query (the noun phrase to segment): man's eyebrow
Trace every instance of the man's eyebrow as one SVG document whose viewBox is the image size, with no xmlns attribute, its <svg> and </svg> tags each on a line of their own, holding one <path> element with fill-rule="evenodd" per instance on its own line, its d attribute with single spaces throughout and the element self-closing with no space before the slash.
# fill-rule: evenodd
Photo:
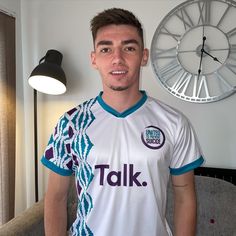
<svg viewBox="0 0 236 236">
<path fill-rule="evenodd" d="M 124 45 L 129 44 L 135 44 L 139 45 L 139 42 L 137 40 L 133 39 L 128 39 L 130 40 L 126 40 L 122 41 L 123 46 Z"/>
<path fill-rule="evenodd" d="M 113 42 L 109 40 L 102 40 L 98 42 L 97 41 L 96 47 L 106 45 L 108 46 L 113 45 Z M 139 45 L 139 42 L 135 39 L 127 39 L 129 40 L 125 40 L 120 43 L 123 45 L 131 44 L 135 44 Z"/>
<path fill-rule="evenodd" d="M 112 45 L 113 44 L 112 41 L 106 40 L 102 40 L 98 42 L 97 41 L 96 47 L 104 45 Z"/>
</svg>

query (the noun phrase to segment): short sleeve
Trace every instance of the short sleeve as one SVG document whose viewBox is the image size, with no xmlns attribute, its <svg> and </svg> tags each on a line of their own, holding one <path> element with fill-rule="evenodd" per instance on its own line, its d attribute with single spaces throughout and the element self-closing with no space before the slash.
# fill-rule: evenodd
<svg viewBox="0 0 236 236">
<path fill-rule="evenodd" d="M 181 117 L 178 123 L 178 127 L 176 131 L 176 135 L 173 154 L 170 165 L 170 173 L 173 175 L 180 175 L 192 170 L 200 166 L 201 166 L 204 161 L 198 140 L 192 126 L 186 117 L 182 116 Z"/>
<path fill-rule="evenodd" d="M 73 171 L 72 170 L 72 162 L 71 147 L 71 143 L 70 124 L 69 120 L 65 113 L 65 115 L 61 117 L 54 130 L 54 132 L 51 136 L 48 143 L 43 156 L 41 160 L 42 164 L 44 165 L 53 171 L 61 175 L 66 176 L 72 175 Z"/>
</svg>

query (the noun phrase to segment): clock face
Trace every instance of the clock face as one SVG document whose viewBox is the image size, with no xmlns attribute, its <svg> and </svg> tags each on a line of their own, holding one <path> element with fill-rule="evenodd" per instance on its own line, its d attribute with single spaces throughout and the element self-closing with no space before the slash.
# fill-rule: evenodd
<svg viewBox="0 0 236 236">
<path fill-rule="evenodd" d="M 158 79 L 161 83 L 169 92 L 177 97 L 186 101 L 201 103 L 217 101 L 226 97 L 236 92 L 236 2 L 223 0 L 191 0 L 183 3 L 174 8 L 162 21 L 156 30 L 152 40 L 151 51 L 151 59 L 153 68 Z"/>
</svg>

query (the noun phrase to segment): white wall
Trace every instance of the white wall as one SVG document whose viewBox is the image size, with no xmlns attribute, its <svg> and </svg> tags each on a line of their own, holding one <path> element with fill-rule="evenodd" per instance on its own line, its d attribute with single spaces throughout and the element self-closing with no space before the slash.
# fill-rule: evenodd
<svg viewBox="0 0 236 236">
<path fill-rule="evenodd" d="M 156 28 L 162 19 L 170 10 L 183 1 L 178 0 L 91 0 L 21 0 L 22 31 L 23 53 L 23 77 L 27 78 L 32 70 L 37 64 L 40 58 L 45 54 L 47 50 L 53 48 L 62 52 L 64 56 L 63 61 L 63 67 L 66 73 L 68 81 L 68 89 L 66 94 L 59 96 L 53 96 L 39 95 L 39 155 L 41 156 L 56 122 L 63 112 L 87 99 L 96 96 L 101 89 L 101 85 L 99 77 L 96 71 L 91 68 L 89 55 L 92 48 L 92 40 L 89 27 L 89 21 L 96 13 L 106 8 L 113 7 L 120 7 L 128 9 L 134 12 L 141 20 L 145 28 L 146 46 L 150 47 L 152 37 Z M 142 89 L 145 89 L 149 94 L 182 111 L 191 121 L 198 135 L 206 160 L 205 166 L 236 168 L 236 111 L 235 107 L 236 101 L 236 94 L 228 98 L 218 102 L 209 104 L 196 104 L 185 102 L 176 98 L 165 91 L 157 81 L 149 63 L 142 73 Z M 33 156 L 32 143 L 32 130 L 28 129 L 32 126 L 32 102 L 28 100 L 26 123 L 31 125 L 25 128 L 26 143 L 27 147 L 25 157 L 31 160 Z M 40 167 L 40 184 L 42 187 L 39 195 L 43 195 L 46 180 L 45 169 Z M 25 85 L 25 93 L 26 99 L 32 99 L 32 90 Z M 32 201 L 33 192 L 28 194 L 28 199 Z M 33 167 L 29 164 L 29 170 Z M 32 170 L 28 173 L 32 174 Z"/>
</svg>

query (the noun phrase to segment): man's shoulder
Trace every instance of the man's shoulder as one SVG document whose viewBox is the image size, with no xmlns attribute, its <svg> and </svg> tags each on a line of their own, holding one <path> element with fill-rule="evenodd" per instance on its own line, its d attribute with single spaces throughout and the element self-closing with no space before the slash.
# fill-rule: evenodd
<svg viewBox="0 0 236 236">
<path fill-rule="evenodd" d="M 158 116 L 165 117 L 165 119 L 170 120 L 173 122 L 182 123 L 188 122 L 188 120 L 187 118 L 181 111 L 174 107 L 156 98 L 149 96 L 148 97 L 148 104 L 154 112 L 158 114 Z"/>
<path fill-rule="evenodd" d="M 97 99 L 97 97 L 96 97 L 85 101 L 78 105 L 70 109 L 63 113 L 59 119 L 59 123 L 63 122 L 64 124 L 76 122 L 76 120 L 80 117 L 88 115 L 91 111 L 92 106 L 96 103 Z"/>
<path fill-rule="evenodd" d="M 158 99 L 151 96 L 148 96 L 148 101 L 150 104 L 151 105 L 155 107 L 159 107 L 159 109 L 161 109 L 165 112 L 170 112 L 175 113 L 181 115 L 183 115 L 182 112 L 170 105 Z"/>
<path fill-rule="evenodd" d="M 80 112 L 86 112 L 96 103 L 97 99 L 97 97 L 93 98 L 92 98 L 83 102 L 76 106 L 70 109 L 64 113 L 64 116 L 74 116 L 74 115 L 79 113 Z"/>
</svg>

